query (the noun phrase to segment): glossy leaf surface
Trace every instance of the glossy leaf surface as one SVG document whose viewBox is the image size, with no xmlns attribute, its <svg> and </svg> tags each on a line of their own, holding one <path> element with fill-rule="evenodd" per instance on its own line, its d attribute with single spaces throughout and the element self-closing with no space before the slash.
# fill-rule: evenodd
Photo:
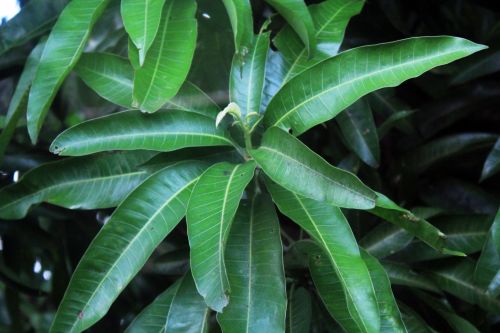
<svg viewBox="0 0 500 333">
<path fill-rule="evenodd" d="M 303 287 L 295 288 L 292 287 L 288 296 L 289 301 L 287 309 L 286 328 L 286 333 L 309 333 L 311 328 L 312 312 L 312 304 L 311 295 L 309 291 Z"/>
<path fill-rule="evenodd" d="M 346 208 L 368 209 L 373 207 L 375 203 L 375 193 L 363 184 L 357 177 L 350 173 L 332 166 L 291 135 L 278 128 L 271 128 L 265 133 L 260 147 L 250 152 L 252 156 L 267 175 L 274 181 L 289 190 L 310 198 Z"/>
<path fill-rule="evenodd" d="M 474 282 L 489 294 L 496 298 L 500 292 L 500 208 L 496 215 L 489 231 L 480 256 L 477 262 L 474 272 Z"/>
<path fill-rule="evenodd" d="M 223 130 L 215 127 L 213 119 L 200 115 L 177 110 L 164 110 L 151 114 L 144 114 L 136 110 L 117 113 L 87 121 L 68 129 L 60 134 L 51 145 L 51 151 L 57 154 L 75 156 L 91 154 L 99 151 L 116 150 L 131 150 L 142 149 L 162 151 L 170 151 L 187 147 L 232 145 L 229 135 Z"/>
<path fill-rule="evenodd" d="M 223 308 L 228 305 L 230 288 L 224 255 L 230 228 L 244 190 L 252 178 L 256 166 L 255 162 L 251 161 L 244 164 L 219 163 L 214 165 L 204 173 L 196 185 L 189 203 L 187 214 L 188 235 L 190 248 L 190 260 L 192 272 L 198 291 L 204 298 L 209 307 L 218 312 L 222 312 Z"/>
<path fill-rule="evenodd" d="M 500 171 L 500 138 L 499 138 L 488 155 L 484 163 L 483 169 L 481 175 L 481 180 L 484 180 L 492 176 Z"/>
<path fill-rule="evenodd" d="M 197 86 L 189 81 L 185 81 L 176 96 L 175 96 L 166 104 L 166 108 L 181 110 L 191 112 L 198 113 L 215 119 L 219 111 L 218 105 L 204 92 Z"/>
<path fill-rule="evenodd" d="M 252 47 L 254 38 L 252 8 L 250 0 L 223 0 L 223 2 L 229 17 L 233 31 L 235 48 L 236 49 L 235 58 L 240 65 L 245 62 L 250 50 Z"/>
</svg>

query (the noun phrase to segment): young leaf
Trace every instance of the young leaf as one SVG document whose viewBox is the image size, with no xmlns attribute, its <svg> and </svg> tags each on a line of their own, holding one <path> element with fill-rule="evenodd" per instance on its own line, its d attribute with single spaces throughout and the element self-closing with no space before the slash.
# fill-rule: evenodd
<svg viewBox="0 0 500 333">
<path fill-rule="evenodd" d="M 22 177 L 19 182 L 0 189 L 0 195 L 2 199 L 0 205 L 0 217 L 4 219 L 22 219 L 27 213 L 29 208 L 33 205 L 44 202 L 72 209 L 93 209 L 114 207 L 147 176 L 147 171 L 139 170 L 138 166 L 145 162 L 155 154 L 151 152 L 139 152 L 123 152 L 111 154 L 107 153 L 90 156 L 86 158 L 72 158 L 44 164 L 31 170 Z"/>
<path fill-rule="evenodd" d="M 287 189 L 303 196 L 347 208 L 368 209 L 375 206 L 375 193 L 363 184 L 355 175 L 332 166 L 293 136 L 278 128 L 273 127 L 267 130 L 264 135 L 260 148 L 249 151 L 252 156 L 271 179 Z"/>
<path fill-rule="evenodd" d="M 316 45 L 316 37 L 314 24 L 308 9 L 303 0 L 264 0 L 273 7 L 285 18 L 287 22 L 295 31 L 299 36 L 306 48 L 309 56 L 313 56 Z"/>
<path fill-rule="evenodd" d="M 377 131 L 370 106 L 366 99 L 364 97 L 353 104 L 337 116 L 337 120 L 348 147 L 365 163 L 374 168 L 378 167 L 380 158 L 379 137 L 378 139 Z"/>
<path fill-rule="evenodd" d="M 133 68 L 126 59 L 112 54 L 96 53 L 83 53 L 76 66 L 75 70 L 83 81 L 100 96 L 113 103 L 121 106 L 130 108 L 132 104 L 133 78 Z"/>
<path fill-rule="evenodd" d="M 77 62 L 89 37 L 92 28 L 97 19 L 102 13 L 110 0 L 73 0 L 66 6 L 53 28 L 44 48 L 29 95 L 27 113 L 28 131 L 33 144 L 37 141 L 38 135 L 49 108 L 60 86 L 67 75 Z"/>
<path fill-rule="evenodd" d="M 279 126 L 286 129 L 293 129 L 294 135 L 299 135 L 314 126 L 332 118 L 361 97 L 375 90 L 387 87 L 395 86 L 406 80 L 417 76 L 434 67 L 445 64 L 486 48 L 461 38 L 447 37 L 419 37 L 394 42 L 356 48 L 342 53 L 323 62 L 303 72 L 288 82 L 274 97 L 268 106 L 264 120 L 266 126 Z"/>
<path fill-rule="evenodd" d="M 289 294 L 289 300 L 287 309 L 286 328 L 286 333 L 309 333 L 311 330 L 312 306 L 311 296 L 308 290 L 302 287 L 296 288 L 293 285 Z"/>
<path fill-rule="evenodd" d="M 18 121 L 23 115 L 26 109 L 26 105 L 28 94 L 40 60 L 45 44 L 45 40 L 43 40 L 31 51 L 18 82 L 14 94 L 11 99 L 5 120 L 5 124 L 0 135 L 0 166 L 2 163 L 5 151 L 16 128 Z"/>
<path fill-rule="evenodd" d="M 216 128 L 213 119 L 198 114 L 175 110 L 164 110 L 151 114 L 143 114 L 136 110 L 121 112 L 87 121 L 70 128 L 63 132 L 55 139 L 50 148 L 51 152 L 61 155 L 77 156 L 90 154 L 101 151 L 114 150 L 132 150 L 141 149 L 163 151 L 170 151 L 186 147 L 231 145 L 232 141 L 223 129 Z"/>
<path fill-rule="evenodd" d="M 125 29 L 138 50 L 139 54 L 139 61 L 141 67 L 143 65 L 148 50 L 152 45 L 159 28 L 162 10 L 166 0 L 121 0 L 121 15 Z"/>
<path fill-rule="evenodd" d="M 302 197 L 281 187 L 273 182 L 267 181 L 266 185 L 280 211 L 299 225 L 320 245 L 329 261 L 345 293 L 345 297 L 348 303 L 352 304 L 350 311 L 355 321 L 367 332 L 376 332 L 379 324 L 379 315 L 375 293 L 369 272 L 362 258 L 354 236 L 347 221 L 339 208 L 330 205 L 325 203 Z"/>
<path fill-rule="evenodd" d="M 248 49 L 250 53 L 243 63 L 238 59 L 238 54 L 235 54 L 231 68 L 230 89 L 230 100 L 239 106 L 243 117 L 245 117 L 252 112 L 259 113 L 260 110 L 267 55 L 269 48 L 269 37 L 270 33 L 260 33 L 256 38 L 254 43 Z"/>
<path fill-rule="evenodd" d="M 500 292 L 500 209 L 499 209 L 490 228 L 486 241 L 484 244 L 481 254 L 477 262 L 474 272 L 474 279 L 475 283 L 489 294 L 493 295 L 493 297 L 497 297 Z"/>
<path fill-rule="evenodd" d="M 195 50 L 197 33 L 197 22 L 195 18 L 196 4 L 194 0 L 166 0 L 162 14 L 161 21 L 157 35 L 145 58 L 144 65 L 136 70 L 134 80 L 134 88 L 133 93 L 134 105 L 146 112 L 155 112 L 176 94 L 185 80 L 189 71 Z"/>
<path fill-rule="evenodd" d="M 191 273 L 188 272 L 178 280 L 164 292 L 159 296 L 146 308 L 139 314 L 126 330 L 125 333 L 173 332 L 200 333 L 207 333 L 209 310 L 202 298 L 197 292 Z"/>
<path fill-rule="evenodd" d="M 185 216 L 187 204 L 193 187 L 206 166 L 203 162 L 184 161 L 166 168 L 152 175 L 133 191 L 118 207 L 87 249 L 73 275 L 67 290 L 57 312 L 50 331 L 51 333 L 74 332 L 81 332 L 92 325 L 105 315 L 112 303 L 141 268 L 157 246 L 179 222 Z"/>
<path fill-rule="evenodd" d="M 224 5 L 228 14 L 231 24 L 233 32 L 235 49 L 236 49 L 235 56 L 239 65 L 241 65 L 246 62 L 246 58 L 250 51 L 254 42 L 252 7 L 249 0 L 223 0 Z"/>
<path fill-rule="evenodd" d="M 487 157 L 486 161 L 484 163 L 480 181 L 482 181 L 492 176 L 500 171 L 500 137 L 496 142 L 494 146 Z"/>
<path fill-rule="evenodd" d="M 190 247 L 190 258 L 192 273 L 199 292 L 203 297 L 208 306 L 218 312 L 222 312 L 223 308 L 228 305 L 229 284 L 224 257 L 224 253 L 230 228 L 240 200 L 246 186 L 252 179 L 256 165 L 252 160 L 244 164 L 231 164 L 226 162 L 215 164 L 204 173 L 194 188 L 187 212 L 188 235 Z"/>
<path fill-rule="evenodd" d="M 270 198 L 264 195 L 258 195 L 249 202 L 244 200 L 238 209 L 230 231 L 225 254 L 225 261 L 229 283 L 231 290 L 229 303 L 222 313 L 217 313 L 217 318 L 224 333 L 285 332 L 286 295 L 283 262 L 283 252 L 277 216 Z"/>
</svg>

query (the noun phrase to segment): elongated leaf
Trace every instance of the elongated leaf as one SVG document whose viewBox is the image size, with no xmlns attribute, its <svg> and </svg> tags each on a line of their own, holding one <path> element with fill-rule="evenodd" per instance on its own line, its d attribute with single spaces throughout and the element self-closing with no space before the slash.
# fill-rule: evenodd
<svg viewBox="0 0 500 333">
<path fill-rule="evenodd" d="M 288 23 L 295 31 L 297 33 L 307 49 L 308 55 L 313 56 L 316 45 L 316 37 L 314 24 L 308 9 L 303 0 L 264 0 L 272 6 L 285 18 Z"/>
<path fill-rule="evenodd" d="M 265 115 L 264 122 L 266 126 L 279 126 L 286 129 L 292 129 L 294 134 L 298 135 L 306 131 L 310 128 L 334 117 L 340 112 L 364 95 L 381 88 L 395 86 L 408 79 L 415 77 L 436 66 L 442 65 L 481 50 L 485 47 L 460 38 L 447 37 L 420 37 L 395 42 L 357 48 L 344 52 L 321 63 L 303 72 L 288 82 L 270 102 Z M 304 90 L 303 86 L 310 87 Z"/>
<path fill-rule="evenodd" d="M 290 291 L 288 307 L 287 306 L 286 331 L 288 333 L 309 333 L 311 328 L 312 306 L 311 296 L 308 290 L 302 287 L 296 288 L 292 288 Z"/>
<path fill-rule="evenodd" d="M 227 273 L 231 290 L 229 303 L 222 313 L 216 315 L 223 332 L 228 333 L 275 332 L 285 332 L 286 295 L 285 284 L 285 276 L 283 266 L 283 251 L 279 229 L 278 219 L 270 197 L 263 195 L 259 195 L 248 202 L 243 201 L 237 212 L 229 234 L 225 255 Z"/>
<path fill-rule="evenodd" d="M 92 28 L 97 19 L 102 13 L 110 0 L 72 0 L 65 8 L 59 17 L 48 39 L 41 58 L 29 95 L 27 114 L 28 129 L 32 142 L 36 142 L 40 130 L 49 108 L 60 86 L 67 75 L 77 62 L 90 34 Z"/>
<path fill-rule="evenodd" d="M 161 20 L 157 35 L 145 58 L 144 65 L 136 70 L 134 80 L 134 89 L 133 93 L 134 105 L 146 112 L 154 112 L 161 108 L 166 102 L 176 95 L 187 76 L 195 50 L 197 33 L 197 22 L 195 18 L 196 4 L 194 0 L 165 0 L 165 5 L 163 9 Z"/>
<path fill-rule="evenodd" d="M 489 231 L 480 256 L 477 262 L 474 272 L 474 279 L 475 283 L 488 293 L 496 297 L 500 292 L 500 208 L 496 215 Z"/>
<path fill-rule="evenodd" d="M 370 166 L 375 168 L 378 167 L 380 160 L 380 153 L 379 140 L 371 109 L 366 99 L 361 99 L 349 107 L 336 118 L 340 126 L 341 131 L 349 148 L 364 162 Z"/>
<path fill-rule="evenodd" d="M 364 3 L 362 0 L 328 0 L 318 4 L 312 5 L 308 7 L 315 27 L 315 34 L 317 43 L 314 52 L 313 57 L 308 56 L 307 49 L 301 41 L 299 37 L 290 26 L 283 28 L 277 35 L 273 41 L 280 52 L 280 56 L 284 59 L 282 71 L 283 75 L 280 85 L 285 83 L 303 71 L 315 65 L 324 60 L 337 54 L 343 39 L 346 27 L 350 19 L 359 13 Z"/>
<path fill-rule="evenodd" d="M 162 15 L 162 10 L 166 0 L 123 0 L 121 3 L 121 14 L 124 26 L 128 34 L 138 49 L 140 66 L 143 65 L 148 50 L 152 45 L 159 28 L 160 22 Z"/>
<path fill-rule="evenodd" d="M 87 85 L 103 98 L 115 104 L 125 107 L 131 107 L 132 103 L 133 79 L 133 69 L 126 59 L 111 54 L 95 53 L 83 53 L 75 68 L 77 73 Z"/>
<path fill-rule="evenodd" d="M 30 40 L 42 35 L 49 30 L 57 18 L 59 14 L 67 4 L 69 0 L 55 0 L 51 1 L 41 0 L 32 0 L 23 7 L 21 11 L 13 18 L 0 26 L 0 55 L 1 55 L 13 48 L 22 45 Z"/>
<path fill-rule="evenodd" d="M 249 54 L 253 44 L 254 38 L 252 8 L 249 0 L 223 0 L 227 12 L 230 20 L 233 32 L 235 49 L 236 49 L 235 58 L 241 66 L 246 60 L 247 55 Z"/>
<path fill-rule="evenodd" d="M 187 147 L 232 145 L 229 135 L 223 130 L 215 127 L 213 119 L 200 115 L 177 110 L 163 110 L 154 114 L 143 114 L 138 111 L 134 110 L 121 112 L 84 122 L 66 130 L 55 139 L 50 148 L 51 152 L 62 155 L 69 155 L 74 156 L 85 155 L 101 151 L 114 150 L 129 150 L 142 149 L 162 151 L 170 151 Z"/>
<path fill-rule="evenodd" d="M 22 117 L 26 110 L 27 97 L 41 57 L 45 44 L 45 40 L 42 40 L 32 51 L 29 56 L 18 82 L 14 94 L 11 99 L 5 120 L 5 124 L 0 135 L 0 166 L 2 164 L 5 151 L 14 132 L 17 126 L 18 121 Z"/>
<path fill-rule="evenodd" d="M 190 259 L 192 272 L 198 291 L 204 298 L 208 306 L 220 313 L 228 303 L 229 284 L 224 257 L 225 246 L 228 238 L 230 227 L 245 187 L 251 180 L 256 166 L 254 161 L 243 164 L 218 163 L 207 170 L 202 176 L 194 188 L 187 212 L 188 235 L 191 252 Z"/>
<path fill-rule="evenodd" d="M 205 167 L 204 163 L 187 161 L 179 163 L 161 170 L 147 179 L 130 194 L 120 205 L 92 242 L 81 260 L 71 280 L 65 295 L 59 307 L 50 332 L 55 333 L 81 332 L 103 317 L 115 299 L 142 267 L 155 248 L 185 215 L 187 205 L 192 189 Z"/>
<path fill-rule="evenodd" d="M 267 55 L 269 47 L 269 37 L 270 33 L 262 33 L 256 36 L 255 42 L 248 49 L 249 54 L 246 60 L 242 64 L 236 53 L 231 67 L 230 90 L 230 99 L 239 106 L 243 117 L 245 117 L 252 112 L 259 113 L 260 110 Z"/>
<path fill-rule="evenodd" d="M 378 258 L 383 258 L 399 251 L 403 249 L 410 244 L 414 236 L 404 229 L 396 225 L 388 224 L 384 223 L 377 226 L 361 239 L 359 243 L 362 247 L 372 255 Z"/>
<path fill-rule="evenodd" d="M 474 268 L 475 266 L 473 261 L 468 259 L 464 259 L 457 261 L 450 261 L 445 264 L 443 264 L 429 272 L 428 274 L 441 289 L 453 295 L 458 298 L 470 303 L 479 305 L 480 307 L 489 312 L 495 314 L 500 312 L 500 299 L 494 297 L 486 293 L 477 285 L 473 282 Z"/>
<path fill-rule="evenodd" d="M 153 156 L 151 152 L 104 154 L 94 155 L 87 158 L 72 158 L 44 164 L 28 172 L 16 183 L 1 189 L 0 217 L 4 219 L 19 219 L 24 217 L 31 206 L 42 202 L 46 202 L 71 209 L 92 209 L 113 207 L 119 204 L 123 198 L 148 176 L 146 170 L 139 170 L 138 166 Z"/>
<path fill-rule="evenodd" d="M 431 141 L 406 154 L 403 160 L 404 165 L 410 170 L 418 173 L 422 172 L 435 163 L 457 154 L 466 152 L 475 149 L 491 145 L 496 140 L 498 136 L 494 134 L 484 133 L 463 133 L 449 136 Z"/>
<path fill-rule="evenodd" d="M 496 72 L 500 70 L 500 51 L 497 47 L 497 49 L 491 49 L 486 52 L 482 53 L 480 57 L 475 57 L 468 59 L 463 64 L 457 74 L 453 76 L 450 82 L 453 85 L 459 84 L 473 80 L 479 77 L 491 74 Z"/>
<path fill-rule="evenodd" d="M 278 128 L 270 128 L 265 133 L 260 147 L 249 152 L 252 156 L 271 179 L 287 189 L 306 197 L 336 205 L 341 207 L 363 209 L 373 208 L 375 201 L 375 193 L 363 184 L 357 177 L 350 173 L 332 166 L 302 143 L 297 139 Z"/>
<path fill-rule="evenodd" d="M 427 324 L 416 312 L 409 307 L 399 302 L 399 306 L 402 310 L 402 317 L 408 333 L 435 333 L 435 331 L 430 327 Z"/>
<path fill-rule="evenodd" d="M 182 110 L 201 114 L 215 119 L 220 110 L 216 103 L 204 92 L 197 86 L 189 81 L 185 81 L 176 96 L 169 101 L 166 105 L 166 108 Z"/>
<path fill-rule="evenodd" d="M 406 286 L 430 291 L 440 293 L 439 289 L 434 283 L 434 282 L 425 276 L 416 272 L 417 271 L 412 270 L 410 266 L 400 263 L 393 262 L 387 261 L 383 261 L 382 264 L 384 268 L 387 273 L 392 284 Z"/>
<path fill-rule="evenodd" d="M 280 211 L 302 227 L 322 248 L 345 293 L 345 297 L 348 303 L 353 304 L 349 311 L 360 328 L 362 332 L 377 332 L 380 324 L 376 297 L 373 285 L 367 268 L 362 258 L 354 236 L 347 222 L 340 209 L 325 203 L 302 197 L 286 190 L 269 181 L 266 185 Z"/>
<path fill-rule="evenodd" d="M 380 333 L 392 333 L 396 332 L 403 333 L 407 332 L 404 324 L 402 320 L 400 312 L 391 289 L 391 284 L 388 276 L 383 267 L 378 260 L 370 255 L 365 251 L 361 251 L 362 257 L 368 269 L 375 288 L 376 297 L 380 312 Z"/>
<path fill-rule="evenodd" d="M 482 181 L 492 176 L 500 171 L 500 137 L 496 142 L 494 146 L 487 157 L 486 161 L 484 163 L 483 169 L 481 174 L 481 178 L 480 180 Z"/>
</svg>

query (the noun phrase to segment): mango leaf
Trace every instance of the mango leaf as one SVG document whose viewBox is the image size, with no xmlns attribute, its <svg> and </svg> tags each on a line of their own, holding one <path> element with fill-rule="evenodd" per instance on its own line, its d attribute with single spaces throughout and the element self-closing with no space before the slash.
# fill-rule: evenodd
<svg viewBox="0 0 500 333">
<path fill-rule="evenodd" d="M 147 179 L 130 194 L 118 207 L 87 249 L 73 275 L 67 290 L 54 319 L 50 332 L 81 332 L 92 325 L 105 315 L 112 303 L 141 268 L 157 246 L 179 222 L 185 214 L 188 201 L 193 187 L 206 166 L 203 162 L 184 161 L 159 171 Z"/>
<path fill-rule="evenodd" d="M 0 204 L 0 217 L 4 219 L 20 219 L 24 217 L 32 205 L 45 202 L 71 209 L 93 209 L 114 207 L 147 176 L 147 171 L 139 170 L 138 166 L 145 162 L 155 154 L 151 152 L 140 152 L 106 153 L 90 156 L 86 158 L 72 158 L 44 164 L 31 170 L 22 177 L 19 182 L 0 189 L 2 200 Z"/>
<path fill-rule="evenodd" d="M 500 137 L 496 142 L 494 146 L 487 157 L 484 163 L 483 169 L 481 175 L 480 181 L 483 181 L 488 178 L 492 176 L 500 171 Z"/>
<path fill-rule="evenodd" d="M 185 81 L 176 96 L 171 99 L 165 106 L 165 108 L 176 109 L 200 114 L 215 119 L 219 111 L 220 111 L 218 105 L 204 92 L 197 86 L 189 81 Z"/>
<path fill-rule="evenodd" d="M 305 48 L 299 37 L 293 30 L 291 26 L 284 27 L 276 36 L 273 41 L 280 52 L 278 56 L 284 60 L 280 71 L 282 75 L 279 86 L 283 85 L 291 79 L 305 70 L 332 56 L 336 55 L 343 40 L 345 31 L 348 23 L 351 18 L 359 13 L 365 1 L 360 0 L 328 0 L 319 4 L 315 4 L 308 7 L 315 26 L 315 34 L 317 43 L 314 52 L 313 57 L 308 56 L 307 48 Z"/>
<path fill-rule="evenodd" d="M 307 50 L 309 56 L 313 56 L 316 45 L 316 37 L 314 24 L 308 9 L 303 0 L 264 0 L 277 10 L 280 14 L 295 31 L 301 39 Z"/>
<path fill-rule="evenodd" d="M 201 297 L 197 292 L 191 273 L 187 272 L 184 276 L 179 279 L 164 292 L 158 296 L 155 300 L 138 315 L 125 331 L 125 333 L 173 332 L 198 333 L 207 333 L 209 310 Z"/>
<path fill-rule="evenodd" d="M 376 297 L 380 312 L 380 333 L 391 333 L 396 332 L 405 333 L 407 332 L 391 288 L 391 283 L 387 274 L 384 268 L 377 259 L 372 256 L 362 249 L 361 254 L 363 259 L 368 269 L 375 288 Z"/>
<path fill-rule="evenodd" d="M 0 55 L 35 38 L 40 36 L 49 31 L 52 25 L 69 0 L 55 0 L 51 1 L 41 0 L 32 0 L 24 5 L 19 13 L 13 18 L 0 26 Z"/>
<path fill-rule="evenodd" d="M 347 221 L 339 208 L 330 205 L 326 203 L 302 197 L 281 187 L 273 182 L 267 181 L 266 186 L 271 193 L 273 199 L 280 211 L 294 221 L 302 228 L 320 245 L 324 252 L 324 256 L 329 260 L 333 274 L 337 275 L 337 279 L 345 293 L 346 302 L 350 304 L 349 310 L 355 322 L 359 325 L 363 332 L 377 332 L 380 324 L 376 297 L 370 274 L 362 258 L 354 236 Z"/>
<path fill-rule="evenodd" d="M 500 70 L 500 50 L 497 48 L 486 51 L 479 56 L 472 57 L 463 62 L 460 67 L 456 74 L 452 78 L 449 82 L 453 85 L 461 84 L 475 79 L 480 77 L 494 73 Z"/>
<path fill-rule="evenodd" d="M 245 187 L 252 179 L 256 165 L 252 160 L 244 164 L 231 164 L 226 162 L 215 164 L 204 173 L 194 188 L 187 212 L 188 235 L 190 248 L 190 260 L 192 272 L 198 291 L 203 297 L 208 306 L 218 312 L 222 312 L 222 310 L 229 302 L 228 296 L 230 288 L 224 257 L 225 248 L 232 222 Z"/>
<path fill-rule="evenodd" d="M 239 65 L 246 63 L 246 58 L 250 51 L 254 42 L 252 7 L 249 0 L 223 0 L 224 5 L 228 14 L 231 24 L 234 36 L 235 54 L 235 58 Z"/>
<path fill-rule="evenodd" d="M 244 201 L 240 204 L 230 231 L 225 254 L 225 261 L 229 283 L 231 290 L 229 303 L 222 313 L 217 313 L 217 319 L 224 333 L 279 332 L 285 333 L 286 296 L 285 283 L 285 276 L 283 266 L 283 252 L 277 216 L 269 196 L 263 195 L 258 195 L 249 201 Z"/>
<path fill-rule="evenodd" d="M 362 238 L 359 243 L 362 247 L 372 255 L 378 258 L 383 258 L 393 254 L 403 249 L 410 244 L 414 236 L 404 229 L 396 225 L 384 223 L 378 225 Z"/>
<path fill-rule="evenodd" d="M 434 67 L 445 64 L 486 48 L 461 38 L 447 37 L 419 37 L 394 42 L 362 47 L 349 50 L 327 60 L 303 72 L 288 82 L 274 97 L 269 104 L 265 114 L 264 123 L 267 127 L 276 126 L 293 130 L 294 135 L 299 135 L 314 126 L 332 118 L 361 97 L 380 88 L 396 86 L 406 80 L 417 76 Z M 310 87 L 304 90 L 303 86 Z"/>
<path fill-rule="evenodd" d="M 18 82 L 13 96 L 10 101 L 5 120 L 5 124 L 1 133 L 0 134 L 0 166 L 2 163 L 5 151 L 17 126 L 19 120 L 23 115 L 26 110 L 27 97 L 41 57 L 45 44 L 45 40 L 43 40 L 31 51 Z"/>
<path fill-rule="evenodd" d="M 133 78 L 133 68 L 126 59 L 112 54 L 96 53 L 83 53 L 76 66 L 75 70 L 82 80 L 93 90 L 99 95 L 105 99 L 113 103 L 121 106 L 130 108 L 132 104 Z"/>
<path fill-rule="evenodd" d="M 266 60 L 269 47 L 269 37 L 270 33 L 260 33 L 248 49 L 249 54 L 246 60 L 242 63 L 239 58 L 239 54 L 235 54 L 231 68 L 230 89 L 230 100 L 239 106 L 242 116 L 245 117 L 253 112 L 258 114 L 260 109 L 266 64 Z"/>
<path fill-rule="evenodd" d="M 162 15 L 162 10 L 166 0 L 149 0 L 145 1 L 141 0 L 123 0 L 121 3 L 121 15 L 125 29 L 138 50 L 139 54 L 139 62 L 141 67 L 143 64 L 148 50 L 152 45 L 159 28 L 160 22 Z"/>
<path fill-rule="evenodd" d="M 498 138 L 498 135 L 487 133 L 460 133 L 433 140 L 425 144 L 420 146 L 414 150 L 407 153 L 404 157 L 402 163 L 411 171 L 417 173 L 421 173 L 434 164 L 452 156 L 472 150 L 489 146 Z"/>
<path fill-rule="evenodd" d="M 28 132 L 33 143 L 36 143 L 38 135 L 49 108 L 60 86 L 65 78 L 77 62 L 89 37 L 92 28 L 98 18 L 103 12 L 110 0 L 72 0 L 65 8 L 60 15 L 49 36 L 38 66 L 29 95 L 27 112 Z"/>
<path fill-rule="evenodd" d="M 441 293 L 441 292 L 434 282 L 425 276 L 416 272 L 409 266 L 405 264 L 388 261 L 383 261 L 382 264 L 384 268 L 387 273 L 392 284 L 396 285 L 400 285 L 430 291 L 437 293 Z"/>
<path fill-rule="evenodd" d="M 399 302 L 399 306 L 402 311 L 402 318 L 408 333 L 437 333 L 420 317 L 421 316 L 409 307 Z"/>
<path fill-rule="evenodd" d="M 360 99 L 345 110 L 336 117 L 347 146 L 351 150 L 365 163 L 374 168 L 378 167 L 380 160 L 380 153 L 379 140 L 371 109 L 367 99 Z"/>
<path fill-rule="evenodd" d="M 346 208 L 367 209 L 372 208 L 375 203 L 375 193 L 363 184 L 355 175 L 332 166 L 293 136 L 278 128 L 270 128 L 265 132 L 260 148 L 249 151 L 251 155 L 270 178 L 288 190 L 309 198 Z"/>
<path fill-rule="evenodd" d="M 211 118 L 178 110 L 164 110 L 151 114 L 144 114 L 136 110 L 117 113 L 84 122 L 68 129 L 60 134 L 53 142 L 50 148 L 51 152 L 62 155 L 78 156 L 90 154 L 101 151 L 114 150 L 131 150 L 142 149 L 162 151 L 170 151 L 186 147 L 203 146 L 218 146 L 231 145 L 232 141 L 224 130 L 215 127 L 215 123 Z"/>
<path fill-rule="evenodd" d="M 196 11 L 196 4 L 194 0 L 166 0 L 163 10 L 160 24 L 157 35 L 145 58 L 144 65 L 136 70 L 134 80 L 133 102 L 135 106 L 146 112 L 154 112 L 161 108 L 166 102 L 176 95 L 186 78 L 189 71 L 195 50 L 197 33 L 197 22 L 194 16 Z"/>
<path fill-rule="evenodd" d="M 474 272 L 474 279 L 475 283 L 489 294 L 493 295 L 493 297 L 497 297 L 500 292 L 500 208 L 496 215 L 489 231 L 480 256 L 477 262 Z"/>
<path fill-rule="evenodd" d="M 489 294 L 484 292 L 473 280 L 475 264 L 472 260 L 468 259 L 460 259 L 462 260 L 448 261 L 433 269 L 428 275 L 439 287 L 441 289 L 451 294 L 460 299 L 472 304 L 476 304 L 483 309 L 493 314 L 500 313 L 500 299 L 496 298 Z"/>
<path fill-rule="evenodd" d="M 289 296 L 289 300 L 287 309 L 286 328 L 286 333 L 307 333 L 311 332 L 312 305 L 311 296 L 308 290 L 302 287 L 296 288 L 292 286 Z"/>
</svg>

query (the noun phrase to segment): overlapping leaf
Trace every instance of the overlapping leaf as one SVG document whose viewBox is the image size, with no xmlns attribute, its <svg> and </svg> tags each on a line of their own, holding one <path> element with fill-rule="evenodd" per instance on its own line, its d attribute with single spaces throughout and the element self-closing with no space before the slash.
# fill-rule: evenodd
<svg viewBox="0 0 500 333">
<path fill-rule="evenodd" d="M 308 290 L 302 287 L 296 288 L 292 287 L 290 291 L 288 299 L 289 299 L 287 310 L 286 323 L 287 333 L 309 333 L 311 328 L 312 312 L 312 304 L 311 295 Z"/>
<path fill-rule="evenodd" d="M 227 12 L 230 20 L 233 32 L 236 52 L 235 53 L 235 58 L 239 65 L 245 63 L 246 58 L 249 53 L 252 46 L 254 38 L 252 8 L 249 0 L 223 0 Z"/>
</svg>

